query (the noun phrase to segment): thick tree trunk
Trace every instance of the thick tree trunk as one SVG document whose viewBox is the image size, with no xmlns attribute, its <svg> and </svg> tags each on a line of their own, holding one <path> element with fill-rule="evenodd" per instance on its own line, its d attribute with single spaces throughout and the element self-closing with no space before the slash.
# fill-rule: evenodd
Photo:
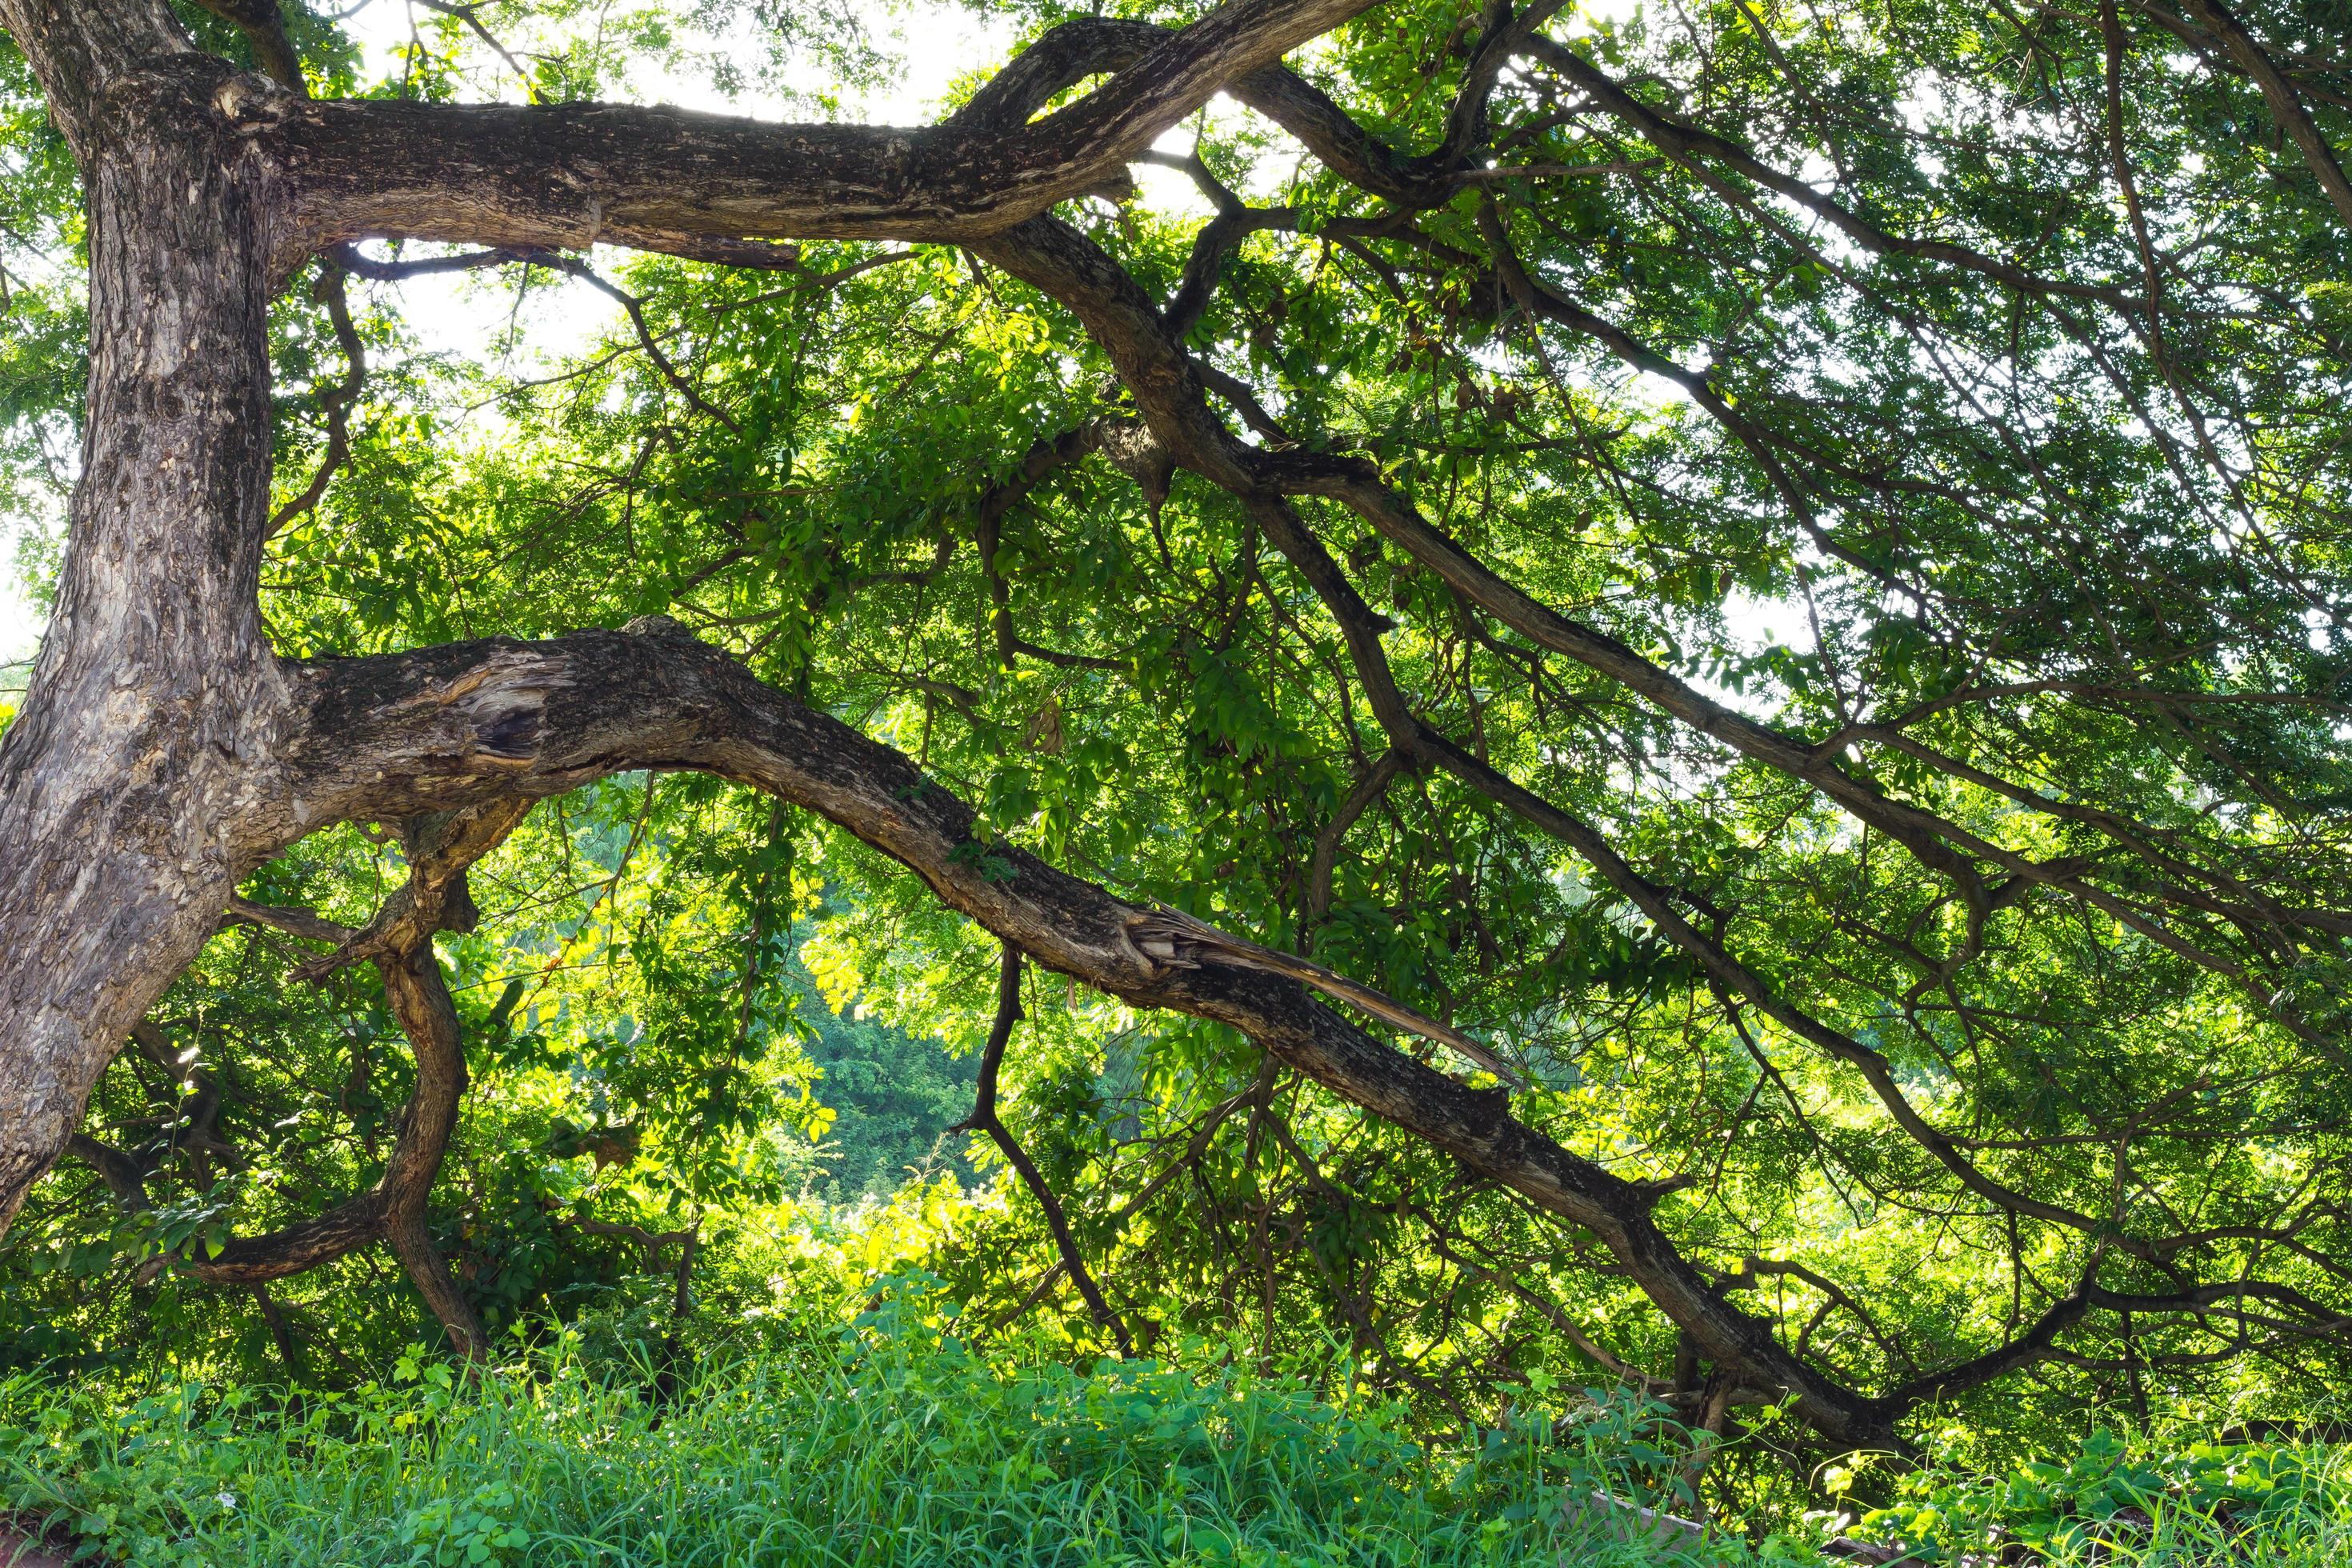
<svg viewBox="0 0 2352 1568">
<path fill-rule="evenodd" d="M 262 636 L 256 595 L 269 470 L 267 328 L 271 180 L 209 101 L 226 70 L 189 52 L 138 61 L 65 114 L 82 158 L 89 216 L 91 363 L 82 475 L 71 502 L 71 542 L 53 621 L 19 721 L 0 746 L 0 1229 L 78 1126 L 92 1085 L 130 1029 L 215 928 L 242 866 L 232 826 L 255 805 L 252 784 L 284 703 L 282 682 Z"/>
<path fill-rule="evenodd" d="M 215 930 L 239 876 L 330 816 L 288 787 L 271 760 L 294 745 L 285 679 L 262 637 L 256 595 L 269 490 L 267 318 L 273 279 L 321 243 L 374 232 L 493 238 L 512 228 L 534 244 L 599 237 L 693 254 L 762 254 L 754 237 L 791 232 L 952 235 L 998 227 L 1087 187 L 1219 89 L 1367 6 L 1371 0 L 1231 0 L 1192 26 L 1150 42 L 1139 68 L 1045 119 L 908 132 L 824 126 L 766 127 L 651 110 L 515 110 L 403 104 L 317 104 L 194 48 L 163 0 L 0 0 L 0 24 L 24 52 L 82 167 L 90 216 L 90 378 L 85 448 L 58 607 L 20 719 L 0 745 L 0 1232 L 72 1134 L 99 1074 L 134 1023 Z M 222 10 L 265 44 L 284 45 L 270 5 Z"/>
<path fill-rule="evenodd" d="M 11 1212 L 78 1123 L 90 1086 L 131 1024 L 215 930 L 238 875 L 318 821 L 399 816 L 554 793 L 625 765 L 691 765 L 749 782 L 818 810 L 908 863 L 949 902 L 1046 963 L 1134 1001 L 1234 1024 L 1298 1068 L 1598 1233 L 1665 1307 L 1728 1363 L 1770 1370 L 1819 1425 L 1843 1436 L 1883 1436 L 1885 1415 L 1780 1353 L 1762 1324 L 1724 1309 L 1648 1218 L 1650 1197 L 1513 1122 L 1501 1095 L 1474 1092 L 1361 1036 L 1286 979 L 1222 966 L 1165 968 L 1134 946 L 1136 910 L 1000 845 L 1019 876 L 1003 885 L 968 857 L 970 814 L 896 754 L 761 687 L 725 661 L 655 626 L 635 637 L 589 635 L 560 645 L 477 644 L 394 658 L 281 670 L 263 645 L 255 604 L 268 472 L 265 332 L 273 233 L 267 180 L 240 152 L 223 118 L 183 94 L 173 106 L 208 128 L 205 137 L 141 136 L 89 162 L 95 224 L 93 428 L 61 616 L 0 773 L 0 845 L 10 879 L 0 885 L 0 1214 Z M 420 1205 L 395 1205 L 383 1234 L 463 1349 L 480 1345 L 423 1232 Z"/>
</svg>

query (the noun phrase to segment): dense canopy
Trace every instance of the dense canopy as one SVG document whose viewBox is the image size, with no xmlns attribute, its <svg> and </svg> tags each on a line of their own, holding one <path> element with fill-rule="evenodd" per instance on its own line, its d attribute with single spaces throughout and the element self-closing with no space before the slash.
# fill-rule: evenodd
<svg viewBox="0 0 2352 1568">
<path fill-rule="evenodd" d="M 1549 1364 L 1632 1380 L 1716 1430 L 1769 1409 L 1835 1445 L 1896 1445 L 1953 1401 L 1994 1425 L 2093 1399 L 2298 1397 L 2341 1376 L 2352 1296 L 2352 15 L 2340 1 L 1659 0 L 1631 11 L 1455 0 L 990 5 L 903 20 L 988 41 L 929 129 L 870 128 L 843 116 L 894 68 L 884 16 L 728 1 L 404 0 L 396 52 L 312 0 L 0 0 L 0 359 L 6 505 L 63 515 L 52 629 L 0 750 L 0 1198 L 12 1269 L 54 1267 L 41 1314 L 98 1332 L 139 1301 L 287 1331 L 276 1298 L 391 1254 L 460 1349 L 626 1251 L 684 1281 L 706 1223 L 809 1185 L 836 1095 L 862 1082 L 827 997 L 963 1055 L 885 1050 L 934 1138 L 968 1109 L 1008 1195 L 928 1230 L 917 1250 L 992 1318 L 1061 1310 L 1086 1342 L 1341 1338 L 1374 1378 L 1463 1414 Z M 413 311 L 465 272 L 478 322 L 541 321 L 467 352 L 425 347 Z M 688 93 L 761 118 L 625 106 Z M 904 1157 L 952 1177 L 958 1136 Z"/>
</svg>

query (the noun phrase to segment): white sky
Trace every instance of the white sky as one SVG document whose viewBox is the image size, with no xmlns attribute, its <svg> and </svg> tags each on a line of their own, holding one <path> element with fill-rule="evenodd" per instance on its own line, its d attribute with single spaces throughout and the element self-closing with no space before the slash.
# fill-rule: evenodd
<svg viewBox="0 0 2352 1568">
<path fill-rule="evenodd" d="M 34 613 L 12 564 L 0 563 L 6 575 L 0 578 L 0 699 L 22 686 L 26 671 L 11 664 L 28 658 L 36 644 L 39 628 Z"/>
</svg>

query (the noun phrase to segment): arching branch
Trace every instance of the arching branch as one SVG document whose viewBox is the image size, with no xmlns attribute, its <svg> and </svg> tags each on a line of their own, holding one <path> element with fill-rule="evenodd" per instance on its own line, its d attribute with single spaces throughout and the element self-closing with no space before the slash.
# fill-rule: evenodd
<svg viewBox="0 0 2352 1568">
<path fill-rule="evenodd" d="M 426 1205 L 454 1131 L 467 1079 L 460 1026 L 431 942 L 436 931 L 472 930 L 477 916 L 466 882 L 466 869 L 508 837 L 528 811 L 530 800 L 491 798 L 451 812 L 420 814 L 401 821 L 401 836 L 410 876 L 361 931 L 351 931 L 309 912 L 233 900 L 229 919 L 333 944 L 331 952 L 298 969 L 297 977 L 315 980 L 353 962 L 373 961 L 381 975 L 388 1005 L 410 1042 L 417 1076 L 383 1171 L 371 1187 L 319 1215 L 263 1236 L 231 1237 L 218 1254 L 181 1263 L 184 1271 L 209 1282 L 257 1286 L 310 1269 L 379 1241 L 388 1246 L 460 1353 L 473 1359 L 487 1352 L 488 1340 L 473 1310 L 457 1290 L 425 1227 Z"/>
<path fill-rule="evenodd" d="M 982 245 L 983 254 L 1072 308 L 1111 355 L 1162 442 L 1182 465 L 1231 490 L 1307 581 L 1336 620 L 1375 715 L 1394 744 L 1445 770 L 1570 847 L 1716 982 L 1832 1058 L 1856 1069 L 1894 1121 L 1969 1193 L 1997 1208 L 2094 1237 L 2108 1232 L 2104 1221 L 1997 1177 L 1971 1158 L 1911 1103 L 1885 1055 L 1792 1003 L 1631 865 L 1599 831 L 1454 744 L 1412 713 L 1388 671 L 1377 617 L 1277 492 L 1330 494 L 1479 605 L 1531 639 L 1607 674 L 1702 732 L 1811 785 L 1990 900 L 1967 857 L 1989 860 L 2022 883 L 2058 886 L 2177 951 L 2196 949 L 2113 894 L 2082 879 L 2078 866 L 2036 863 L 1838 769 L 1819 751 L 1729 709 L 1614 640 L 1559 616 L 1469 557 L 1364 463 L 1245 448 L 1206 412 L 1202 379 L 1137 289 L 1100 251 L 1064 226 L 1041 219 Z M 2050 1353 L 2049 1340 L 2075 1320 L 2062 1313 L 2035 1335 L 1979 1358 L 1987 1377 Z M 2162 1239 L 2129 1235 L 2111 1240 L 2116 1250 L 2151 1260 L 2164 1253 Z"/>
<path fill-rule="evenodd" d="M 580 633 L 547 643 L 483 642 L 304 667 L 300 678 L 308 718 L 285 782 L 328 819 L 378 819 L 508 798 L 538 798 L 624 768 L 694 768 L 738 780 L 816 812 L 909 868 L 947 904 L 1037 961 L 1141 1007 L 1168 1008 L 1236 1028 L 1291 1068 L 1595 1234 L 1668 1316 L 1692 1331 L 1718 1363 L 1747 1368 L 1752 1382 L 1790 1390 L 1807 1418 L 1841 1439 L 1891 1441 L 1895 1410 L 1835 1384 L 1788 1354 L 1765 1324 L 1725 1302 L 1707 1275 L 1682 1257 L 1651 1215 L 1658 1193 L 1575 1155 L 1509 1116 L 1505 1091 L 1473 1089 L 1373 1039 L 1316 1001 L 1300 982 L 1203 951 L 1182 965 L 1153 959 L 1133 938 L 1155 913 L 1049 867 L 1011 843 L 976 839 L 972 808 L 919 773 L 906 757 L 762 683 L 658 616 L 622 633 Z"/>
<path fill-rule="evenodd" d="M 995 232 L 1096 185 L 1216 91 L 1364 10 L 1371 0 L 1232 0 L 1187 27 L 1166 35 L 1099 89 L 1036 122 L 960 123 L 917 129 L 828 124 L 779 126 L 679 110 L 598 105 L 519 108 L 383 100 L 301 101 L 248 93 L 227 105 L 236 121 L 283 162 L 301 193 L 301 213 L 291 237 L 305 251 L 371 234 L 568 249 L 603 242 L 665 251 L 772 237 L 890 237 L 951 241 Z"/>
</svg>

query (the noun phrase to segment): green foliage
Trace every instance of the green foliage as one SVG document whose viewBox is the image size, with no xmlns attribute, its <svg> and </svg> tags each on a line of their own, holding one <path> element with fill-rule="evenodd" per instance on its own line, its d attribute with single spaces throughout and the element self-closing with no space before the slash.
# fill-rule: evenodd
<svg viewBox="0 0 2352 1568">
<path fill-rule="evenodd" d="M 934 1040 L 923 1039 L 871 1018 L 835 1013 L 821 1004 L 803 1006 L 814 1035 L 805 1050 L 819 1075 L 814 1090 L 834 1116 L 818 1155 L 824 1166 L 814 1190 L 836 1202 L 887 1198 L 908 1184 L 948 1172 L 968 1185 L 978 1179 L 966 1155 L 964 1138 L 947 1130 L 971 1110 L 977 1063 L 971 1057 L 952 1057 Z"/>
<path fill-rule="evenodd" d="M 1696 1538 L 1645 1513 L 1689 1511 L 1693 1463 L 1725 1458 L 1656 1403 L 1607 1389 L 1576 1390 L 1568 1419 L 1516 1420 L 1460 1439 L 1415 1440 L 1410 1408 L 1358 1388 L 1358 1368 L 1326 1362 L 1273 1374 L 1192 1344 L 1175 1360 L 1069 1365 L 1052 1343 L 998 1342 L 985 1356 L 957 1336 L 965 1316 L 920 1275 L 886 1279 L 853 1323 L 812 1309 L 805 1274 L 778 1289 L 763 1331 L 680 1382 L 656 1382 L 643 1343 L 577 1331 L 481 1373 L 463 1373 L 412 1344 L 383 1377 L 337 1393 L 166 1382 L 142 1396 L 22 1374 L 0 1382 L 0 1509 L 95 1561 L 161 1565 L 392 1563 L 436 1568 L 578 1563 L 1035 1563 L 1317 1568 L 1558 1560 L 1592 1568 L 1747 1568 L 1818 1561 L 1821 1540 L 1836 1530 L 1923 1564 L 1969 1562 L 1990 1546 L 2057 1568 L 2126 1561 L 2138 1568 L 2325 1568 L 2352 1542 L 2352 1458 L 2337 1447 L 2092 1434 L 2065 1463 L 2027 1461 L 2003 1476 L 1934 1466 L 1898 1472 L 1887 1505 Z M 1828 1478 L 1836 1494 L 1854 1485 L 1843 1467 Z"/>
<path fill-rule="evenodd" d="M 1929 1467 L 1898 1477 L 1895 1502 L 1862 1512 L 1854 1536 L 1900 1551 L 1907 1562 L 1964 1563 L 1989 1550 L 2024 1549 L 2033 1560 L 2057 1565 L 2118 1561 L 2147 1564 L 2252 1562 L 2314 1564 L 2336 1559 L 2352 1542 L 2352 1478 L 2340 1449 L 2200 1440 L 2191 1433 L 2120 1438 L 2104 1427 L 2092 1432 L 2064 1461 L 2028 1460 L 2002 1476 Z"/>
</svg>

